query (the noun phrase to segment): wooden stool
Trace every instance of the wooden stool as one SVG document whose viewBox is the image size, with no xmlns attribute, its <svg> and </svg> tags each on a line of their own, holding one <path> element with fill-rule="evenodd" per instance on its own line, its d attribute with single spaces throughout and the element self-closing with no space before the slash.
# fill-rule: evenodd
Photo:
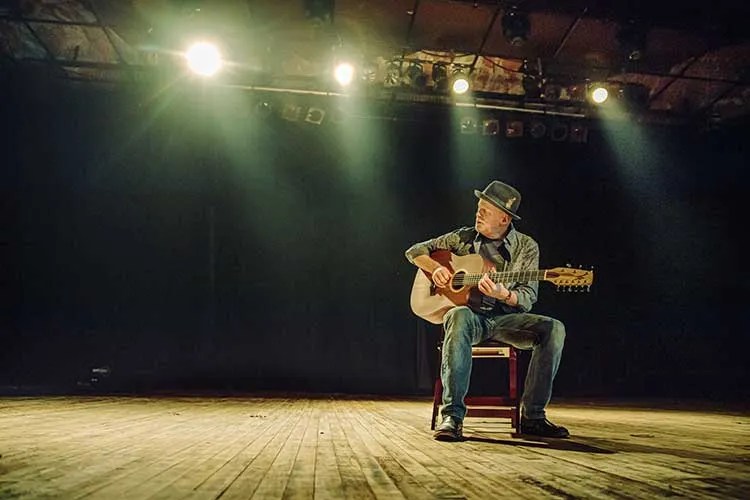
<svg viewBox="0 0 750 500">
<path fill-rule="evenodd" d="M 472 347 L 472 359 L 481 359 L 488 358 L 507 359 L 508 379 L 508 391 L 506 395 L 496 396 L 466 396 L 465 401 L 467 408 L 466 417 L 490 417 L 509 418 L 513 429 L 518 433 L 520 420 L 520 402 L 518 394 L 517 349 L 507 344 L 493 341 L 486 341 Z M 439 408 L 442 402 L 443 385 L 439 374 L 435 382 L 431 426 L 434 431 Z M 438 351 L 443 346 L 441 342 Z"/>
</svg>

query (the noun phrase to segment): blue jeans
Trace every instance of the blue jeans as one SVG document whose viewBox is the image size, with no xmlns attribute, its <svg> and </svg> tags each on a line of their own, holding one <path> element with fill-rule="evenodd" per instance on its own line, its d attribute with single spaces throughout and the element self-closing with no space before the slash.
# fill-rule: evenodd
<svg viewBox="0 0 750 500">
<path fill-rule="evenodd" d="M 551 397 L 553 383 L 561 359 L 565 336 L 565 328 L 561 321 L 546 316 L 529 313 L 517 313 L 494 315 L 485 315 L 476 313 L 466 306 L 460 306 L 449 310 L 444 319 L 445 335 L 442 350 L 441 377 L 443 385 L 442 416 L 453 416 L 463 421 L 466 414 L 464 399 L 468 391 L 472 366 L 471 347 L 487 339 L 491 339 L 506 343 L 523 350 L 533 350 L 525 382 L 525 387 L 521 400 L 521 411 L 524 418 L 545 418 L 545 409 Z"/>
</svg>

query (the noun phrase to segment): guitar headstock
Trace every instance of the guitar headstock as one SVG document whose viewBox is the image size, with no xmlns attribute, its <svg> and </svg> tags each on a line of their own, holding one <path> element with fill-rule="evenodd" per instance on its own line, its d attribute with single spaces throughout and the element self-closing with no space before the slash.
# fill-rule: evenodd
<svg viewBox="0 0 750 500">
<path fill-rule="evenodd" d="M 590 291 L 590 287 L 593 282 L 593 270 L 588 270 L 580 268 L 569 267 L 559 267 L 547 270 L 545 274 L 545 280 L 552 282 L 558 287 L 558 291 L 570 292 L 585 291 Z"/>
</svg>

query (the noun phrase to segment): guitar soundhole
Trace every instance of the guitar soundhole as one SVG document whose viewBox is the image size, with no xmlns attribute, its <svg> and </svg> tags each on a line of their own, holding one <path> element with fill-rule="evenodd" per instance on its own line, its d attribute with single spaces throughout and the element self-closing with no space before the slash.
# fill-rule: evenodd
<svg viewBox="0 0 750 500">
<path fill-rule="evenodd" d="M 450 287 L 454 292 L 459 290 L 464 287 L 464 283 L 465 271 L 457 271 L 454 275 L 450 283 Z"/>
</svg>

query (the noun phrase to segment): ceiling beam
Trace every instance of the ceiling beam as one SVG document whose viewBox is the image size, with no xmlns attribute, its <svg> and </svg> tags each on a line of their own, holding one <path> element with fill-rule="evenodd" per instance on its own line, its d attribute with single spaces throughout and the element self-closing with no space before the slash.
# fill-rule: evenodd
<svg viewBox="0 0 750 500">
<path fill-rule="evenodd" d="M 488 25 L 484 33 L 481 43 L 475 54 L 475 56 L 470 66 L 469 72 L 472 73 L 478 60 L 481 55 L 486 43 L 500 13 L 503 9 L 502 5 L 498 4 Z"/>
<path fill-rule="evenodd" d="M 553 60 L 557 58 L 557 57 L 580 22 L 586 14 L 588 10 L 588 6 L 586 6 L 569 26 L 566 31 L 559 43 L 552 57 Z"/>
<path fill-rule="evenodd" d="M 89 10 L 92 14 L 96 20 L 98 26 L 103 32 L 110 44 L 117 57 L 118 61 L 124 64 L 127 64 L 120 51 L 115 43 L 111 34 L 107 28 L 102 24 L 101 19 L 93 5 L 93 3 L 87 0 L 83 0 L 82 2 Z"/>
</svg>

